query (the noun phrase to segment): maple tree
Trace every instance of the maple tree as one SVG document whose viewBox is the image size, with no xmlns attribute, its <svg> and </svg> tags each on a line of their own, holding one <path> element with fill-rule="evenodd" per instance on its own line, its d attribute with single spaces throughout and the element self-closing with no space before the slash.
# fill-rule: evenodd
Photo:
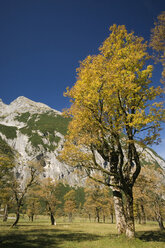
<svg viewBox="0 0 165 248">
<path fill-rule="evenodd" d="M 15 165 L 14 158 L 14 154 L 10 147 L 8 146 L 6 142 L 3 141 L 1 137 L 0 138 L 0 190 L 1 188 L 0 195 L 0 206 L 4 208 L 4 212 L 3 221 L 7 221 L 8 212 L 8 208 L 11 202 L 10 186 L 13 179 L 13 169 Z"/>
<path fill-rule="evenodd" d="M 143 172 L 144 168 L 143 167 L 140 175 L 136 181 L 133 191 L 134 197 L 134 214 L 137 219 L 139 224 L 146 224 L 146 210 L 148 206 L 148 192 L 147 194 L 148 181 L 144 173 Z"/>
<path fill-rule="evenodd" d="M 153 23 L 155 24 L 155 27 L 151 30 L 151 34 L 150 47 L 152 47 L 154 51 L 154 57 L 157 62 L 161 62 L 163 67 L 162 78 L 164 82 L 165 78 L 165 11 L 164 11 L 156 18 L 158 19 L 157 22 Z"/>
<path fill-rule="evenodd" d="M 150 65 L 146 66 L 146 62 L 149 58 L 147 51 L 147 44 L 143 42 L 143 38 L 135 36 L 134 33 L 128 33 L 124 25 L 120 26 L 113 25 L 110 29 L 111 32 L 100 48 L 100 54 L 93 56 L 89 56 L 82 62 L 77 70 L 77 81 L 71 89 L 68 88 L 65 95 L 71 98 L 72 106 L 64 113 L 72 117 L 64 146 L 60 158 L 75 167 L 84 168 L 89 177 L 112 188 L 117 227 L 119 233 L 126 233 L 126 237 L 134 237 L 135 233 L 133 210 L 133 196 L 132 189 L 141 169 L 140 157 L 136 146 L 143 144 L 151 144 L 158 141 L 159 137 L 160 123 L 162 119 L 162 103 L 155 98 L 164 91 L 159 87 L 150 86 L 153 67 Z M 104 176 L 104 180 L 98 180 L 92 176 L 94 171 L 96 172 L 100 171 Z M 125 212 L 123 204 L 122 193 L 124 193 L 126 200 Z"/>
<path fill-rule="evenodd" d="M 160 168 L 156 168 L 153 166 L 148 167 L 150 168 L 142 168 L 142 171 L 136 183 L 134 190 L 135 199 L 143 203 L 146 209 L 146 210 L 148 217 L 153 217 L 158 223 L 161 230 L 165 229 L 164 228 L 163 219 L 165 215 L 165 209 L 164 211 L 165 202 L 164 198 L 165 194 L 165 175 L 164 171 Z"/>
<path fill-rule="evenodd" d="M 76 190 L 72 189 L 64 195 L 64 201 L 65 199 L 64 207 L 64 211 L 67 215 L 68 213 L 69 221 L 70 222 L 72 222 L 73 214 L 75 211 L 76 213 L 76 204 L 75 195 L 75 191 Z"/>
<path fill-rule="evenodd" d="M 51 222 L 51 225 L 55 225 L 56 223 L 55 218 L 55 214 L 61 201 L 60 202 L 57 196 L 58 192 L 58 186 L 57 182 L 53 181 L 51 178 L 45 178 L 47 179 L 42 179 L 42 183 L 41 183 L 38 191 L 39 199 L 43 202 L 45 203 L 47 212 L 49 213 Z"/>
<path fill-rule="evenodd" d="M 111 221 L 113 224 L 113 204 L 112 197 L 110 197 L 110 193 L 109 188 L 105 187 L 105 185 L 101 185 L 100 183 L 95 181 L 93 183 L 93 180 L 88 178 L 86 181 L 85 186 L 85 198 L 84 209 L 87 214 L 88 214 L 89 220 L 90 222 L 91 220 L 92 215 L 94 215 L 97 222 L 100 222 L 101 214 L 103 218 L 103 222 L 105 222 L 106 217 L 111 217 Z M 100 176 L 99 175 L 95 175 L 96 178 L 100 178 Z"/>
<path fill-rule="evenodd" d="M 87 180 L 86 183 L 85 194 L 86 198 L 86 202 L 84 206 L 85 209 L 86 207 L 86 211 L 91 210 L 90 212 L 92 212 L 94 214 L 95 218 L 98 223 L 100 222 L 100 215 L 102 211 L 103 207 L 103 202 L 104 196 L 103 196 L 101 188 L 99 183 L 91 181 L 92 180 Z M 90 215 L 89 218 L 90 220 Z"/>
<path fill-rule="evenodd" d="M 25 198 L 30 188 L 37 182 L 39 173 L 43 172 L 42 171 L 42 168 L 40 164 L 37 162 L 33 161 L 29 161 L 27 164 L 26 169 L 26 176 L 23 181 L 22 178 L 16 177 L 16 176 L 14 177 L 12 182 L 11 183 L 10 191 L 12 192 L 13 196 L 13 201 L 15 205 L 16 217 L 16 219 L 12 225 L 12 227 L 16 226 L 19 221 L 20 217 L 20 213 L 21 209 L 25 203 Z"/>
<path fill-rule="evenodd" d="M 25 211 L 28 217 L 29 217 L 29 221 L 31 220 L 33 223 L 34 217 L 34 216 L 40 213 L 40 205 L 39 198 L 38 189 L 37 185 L 32 185 L 34 186 L 30 187 L 29 191 L 27 193 L 25 200 Z"/>
<path fill-rule="evenodd" d="M 102 193 L 103 195 L 103 203 L 102 205 L 103 219 L 105 223 L 105 217 L 110 217 L 111 221 L 112 224 L 113 222 L 114 210 L 113 203 L 113 199 L 111 189 L 110 191 L 109 187 L 103 187 Z"/>
</svg>

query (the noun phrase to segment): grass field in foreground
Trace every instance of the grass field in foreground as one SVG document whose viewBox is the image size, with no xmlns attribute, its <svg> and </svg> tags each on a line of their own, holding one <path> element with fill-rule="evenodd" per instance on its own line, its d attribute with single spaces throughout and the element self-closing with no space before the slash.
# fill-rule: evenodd
<svg viewBox="0 0 165 248">
<path fill-rule="evenodd" d="M 118 237 L 115 224 L 94 223 L 76 222 L 72 223 L 62 222 L 58 222 L 56 226 L 51 226 L 47 219 L 43 220 L 39 219 L 34 221 L 33 223 L 28 221 L 27 219 L 21 219 L 17 227 L 11 229 L 10 227 L 14 220 L 10 220 L 4 224 L 0 219 L 0 248 L 29 248 L 33 247 L 40 248 L 138 248 L 165 248 L 165 231 L 159 231 L 157 223 L 148 223 L 145 225 L 136 225 L 136 238 L 133 240 L 129 240 L 122 236 Z"/>
</svg>

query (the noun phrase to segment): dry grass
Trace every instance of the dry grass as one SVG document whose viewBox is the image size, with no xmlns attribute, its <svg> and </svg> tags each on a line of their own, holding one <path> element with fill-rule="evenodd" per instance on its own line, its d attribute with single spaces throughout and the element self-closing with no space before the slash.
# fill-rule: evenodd
<svg viewBox="0 0 165 248">
<path fill-rule="evenodd" d="M 26 219 L 22 219 L 16 228 L 9 228 L 14 220 L 10 220 L 6 223 L 0 222 L 0 248 L 28 248 L 32 247 L 41 248 L 138 248 L 136 247 L 145 248 L 165 248 L 165 232 L 159 231 L 157 223 L 148 223 L 145 225 L 136 225 L 136 238 L 132 240 L 128 240 L 123 236 L 118 236 L 116 230 L 115 224 L 112 224 L 80 222 L 68 223 L 63 220 L 58 220 L 57 226 L 51 226 L 47 218 L 43 218 L 35 220 L 32 224 Z"/>
</svg>

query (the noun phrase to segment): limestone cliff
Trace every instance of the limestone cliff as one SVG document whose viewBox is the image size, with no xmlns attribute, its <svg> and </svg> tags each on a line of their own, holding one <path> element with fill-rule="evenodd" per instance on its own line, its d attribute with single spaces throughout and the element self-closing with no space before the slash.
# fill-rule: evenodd
<svg viewBox="0 0 165 248">
<path fill-rule="evenodd" d="M 35 159 L 39 160 L 44 168 L 44 176 L 58 179 L 63 178 L 70 184 L 78 183 L 80 179 L 73 173 L 73 168 L 72 168 L 65 164 L 60 162 L 57 158 L 58 152 L 62 149 L 64 140 L 64 135 L 66 134 L 69 121 L 69 119 L 63 117 L 60 112 L 53 109 L 42 103 L 38 103 L 31 100 L 25 97 L 19 97 L 8 105 L 7 105 L 0 101 L 0 135 L 3 140 L 15 151 L 17 162 L 19 165 L 19 170 L 22 172 L 27 162 Z M 142 161 L 143 164 L 154 164 L 159 167 L 159 166 L 165 169 L 165 161 L 157 155 L 154 151 L 147 147 L 143 152 Z M 138 147 L 139 151 L 142 151 L 142 147 Z"/>
</svg>

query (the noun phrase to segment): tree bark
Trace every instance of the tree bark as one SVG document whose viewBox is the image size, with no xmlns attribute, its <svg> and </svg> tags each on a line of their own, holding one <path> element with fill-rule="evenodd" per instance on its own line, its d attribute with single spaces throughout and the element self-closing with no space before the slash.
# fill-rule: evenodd
<svg viewBox="0 0 165 248">
<path fill-rule="evenodd" d="M 125 193 L 126 199 L 126 237 L 130 238 L 134 238 L 135 236 L 135 226 L 134 221 L 133 206 L 133 200 L 132 189 L 130 189 L 129 192 Z"/>
<path fill-rule="evenodd" d="M 118 171 L 117 168 L 119 167 L 117 166 L 122 167 L 123 163 L 123 156 L 121 148 L 120 151 L 120 163 L 119 162 L 119 155 L 118 151 L 113 150 L 109 155 L 110 171 L 110 172 L 114 174 L 114 175 L 110 177 L 110 183 L 116 186 L 113 186 L 111 187 L 113 195 L 114 206 L 115 212 L 116 221 L 117 229 L 119 234 L 125 233 L 126 229 L 126 222 L 124 208 L 123 200 L 121 191 L 118 186 L 120 185 L 120 181 L 118 177 Z"/>
<path fill-rule="evenodd" d="M 126 223 L 124 210 L 123 203 L 122 195 L 119 189 L 113 187 L 112 189 L 113 195 L 114 206 L 115 212 L 116 221 L 117 229 L 119 234 L 125 233 L 126 229 Z"/>
</svg>

